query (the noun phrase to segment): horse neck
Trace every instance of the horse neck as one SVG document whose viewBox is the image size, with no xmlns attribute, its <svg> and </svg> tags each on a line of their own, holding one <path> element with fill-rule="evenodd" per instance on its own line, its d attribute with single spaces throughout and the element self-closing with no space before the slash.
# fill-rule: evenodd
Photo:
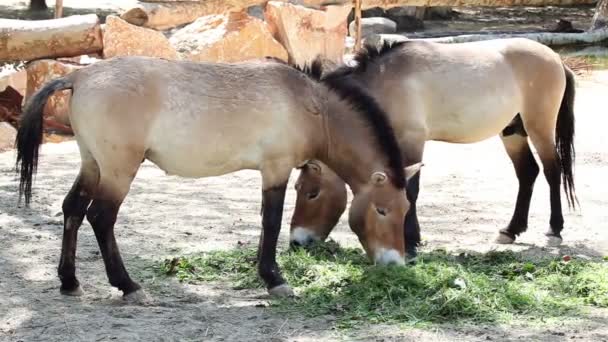
<svg viewBox="0 0 608 342">
<path fill-rule="evenodd" d="M 330 101 L 329 111 L 326 122 L 326 153 L 318 159 L 326 164 L 341 178 L 348 184 L 354 193 L 358 192 L 360 188 L 369 182 L 371 174 L 376 171 L 387 171 L 386 162 L 382 159 L 383 154 L 378 150 L 378 144 L 374 141 L 373 132 L 352 108 L 343 101 Z"/>
</svg>

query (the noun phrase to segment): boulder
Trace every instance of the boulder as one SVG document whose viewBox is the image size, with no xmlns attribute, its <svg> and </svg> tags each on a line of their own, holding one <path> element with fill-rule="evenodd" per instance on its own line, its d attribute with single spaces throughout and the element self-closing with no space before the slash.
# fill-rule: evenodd
<svg viewBox="0 0 608 342">
<path fill-rule="evenodd" d="M 261 58 L 269 56 L 287 60 L 287 53 L 285 49 L 278 41 L 274 39 L 267 24 L 261 20 L 249 15 L 244 11 L 230 12 L 220 15 L 212 15 L 201 17 L 191 24 L 177 31 L 170 39 L 172 46 L 181 54 L 182 58 L 195 61 L 228 62 L 234 62 Z"/>
<path fill-rule="evenodd" d="M 15 128 L 6 122 L 0 122 L 0 152 L 5 152 L 5 151 L 13 149 L 14 143 L 16 138 L 17 132 Z"/>
<path fill-rule="evenodd" d="M 118 56 L 142 56 L 157 57 L 169 59 L 177 59 L 178 55 L 171 45 L 166 37 L 160 32 L 154 30 L 136 26 L 130 24 L 116 16 L 111 15 L 106 18 L 106 23 L 104 28 L 103 41 L 104 48 L 103 51 L 104 58 L 110 58 Z"/>
<path fill-rule="evenodd" d="M 458 15 L 450 6 L 434 6 L 426 8 L 424 15 L 424 20 L 448 20 L 453 18 Z"/>
<path fill-rule="evenodd" d="M 10 86 L 16 90 L 21 94 L 25 94 L 27 81 L 27 73 L 25 69 L 19 70 L 12 70 L 8 72 L 0 74 L 0 92 Z"/>
<path fill-rule="evenodd" d="M 425 7 L 404 6 L 406 7 L 397 7 L 386 10 L 386 17 L 392 20 L 396 23 L 397 27 L 397 31 L 403 32 L 404 31 L 413 31 L 418 29 L 422 29 L 424 26 L 422 19 L 424 16 Z"/>
<path fill-rule="evenodd" d="M 32 62 L 27 65 L 27 78 L 26 101 L 39 89 L 48 82 L 59 77 L 69 74 L 73 71 L 83 67 L 82 65 L 62 62 L 54 60 L 47 59 Z M 69 125 L 69 102 L 71 94 L 71 90 L 62 90 L 54 93 L 48 100 L 43 112 L 44 117 L 52 120 L 64 125 Z"/>
<path fill-rule="evenodd" d="M 350 5 L 344 6 L 328 6 L 321 10 L 310 9 L 297 5 L 275 1 L 271 1 L 266 4 L 265 17 L 275 38 L 285 46 L 289 55 L 289 62 L 301 65 L 309 63 L 318 56 L 322 56 L 330 61 L 341 62 L 344 53 L 347 30 L 346 19 L 351 9 Z"/>
<path fill-rule="evenodd" d="M 365 37 L 371 34 L 390 34 L 396 32 L 397 26 L 395 22 L 389 19 L 380 17 L 375 17 L 371 18 L 361 18 L 361 36 Z M 349 25 L 349 32 L 350 36 L 356 36 L 355 21 L 352 21 Z"/>
</svg>

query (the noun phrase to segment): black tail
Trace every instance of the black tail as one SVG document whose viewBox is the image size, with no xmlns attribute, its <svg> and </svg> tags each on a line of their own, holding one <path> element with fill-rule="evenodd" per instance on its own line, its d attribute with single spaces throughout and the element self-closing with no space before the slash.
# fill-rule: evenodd
<svg viewBox="0 0 608 342">
<path fill-rule="evenodd" d="M 17 149 L 16 172 L 20 173 L 19 196 L 19 202 L 24 194 L 25 198 L 25 202 L 28 206 L 31 200 L 32 182 L 32 178 L 35 173 L 37 168 L 39 147 L 43 139 L 43 110 L 49 97 L 57 90 L 72 89 L 72 83 L 64 78 L 59 78 L 48 83 L 31 97 L 26 106 L 21 118 L 15 144 Z"/>
<path fill-rule="evenodd" d="M 575 193 L 573 170 L 573 166 L 575 157 L 574 139 L 575 131 L 575 120 L 573 111 L 575 95 L 575 84 L 574 73 L 568 67 L 564 65 L 564 69 L 566 78 L 566 86 L 559 111 L 556 128 L 556 145 L 558 154 L 560 159 L 564 190 L 565 191 L 569 207 L 573 208 L 579 203 Z"/>
</svg>

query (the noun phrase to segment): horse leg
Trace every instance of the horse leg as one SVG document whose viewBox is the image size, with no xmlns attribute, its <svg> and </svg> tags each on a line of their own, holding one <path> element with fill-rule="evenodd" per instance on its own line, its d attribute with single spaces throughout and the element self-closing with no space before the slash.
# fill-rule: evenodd
<svg viewBox="0 0 608 342">
<path fill-rule="evenodd" d="M 404 224 L 404 237 L 406 253 L 412 262 L 417 255 L 417 246 L 419 246 L 421 241 L 420 227 L 417 215 L 417 199 L 419 194 L 420 182 L 420 168 L 412 173 L 408 172 L 406 166 L 406 179 L 407 177 L 406 194 L 407 198 L 410 203 L 410 207 L 405 217 Z M 400 143 L 400 146 L 406 146 L 403 158 L 405 165 L 409 166 L 421 162 L 424 148 L 425 140 L 421 138 L 414 141 Z"/>
<path fill-rule="evenodd" d="M 529 209 L 535 181 L 539 173 L 539 168 L 530 148 L 528 141 L 527 134 L 525 130 L 519 114 L 502 132 L 500 136 L 506 151 L 513 164 L 519 185 L 517 198 L 513 215 L 510 222 L 506 228 L 501 230 L 496 242 L 502 244 L 509 244 L 514 242 L 517 236 L 526 231 L 528 224 Z"/>
<path fill-rule="evenodd" d="M 559 157 L 556 148 L 554 126 L 548 127 L 549 125 L 538 126 L 526 125 L 526 129 L 543 165 L 543 171 L 550 189 L 550 204 L 551 208 L 550 225 L 550 231 L 546 233 L 550 245 L 559 245 L 562 241 L 561 232 L 563 228 L 564 221 L 562 211 L 560 191 L 562 171 Z M 546 129 L 538 129 L 543 126 Z"/>
<path fill-rule="evenodd" d="M 112 172 L 111 176 L 105 173 L 106 168 L 100 165 L 101 177 L 95 197 L 86 214 L 88 220 L 93 228 L 104 262 L 110 284 L 123 292 L 125 299 L 138 302 L 145 301 L 147 297 L 139 285 L 131 279 L 124 265 L 115 237 L 114 228 L 119 208 L 128 192 L 131 183 L 140 165 L 141 158 L 134 158 L 134 162 L 115 162 L 121 158 L 116 158 L 112 164 L 121 166 L 109 168 Z"/>
<path fill-rule="evenodd" d="M 60 260 L 58 268 L 58 273 L 61 283 L 60 292 L 65 295 L 79 296 L 83 294 L 80 284 L 75 275 L 75 258 L 77 243 L 78 230 L 82 223 L 88 207 L 91 202 L 91 189 L 95 188 L 98 181 L 99 171 L 96 163 L 91 157 L 89 153 L 81 147 L 82 165 L 80 172 L 71 189 L 64 199 L 62 207 L 64 215 L 64 231 L 62 241 L 62 247 Z"/>
<path fill-rule="evenodd" d="M 537 150 L 543 166 L 543 171 L 550 188 L 550 205 L 551 209 L 550 222 L 550 230 L 546 234 L 551 245 L 559 245 L 562 241 L 561 232 L 563 229 L 564 221 L 562 212 L 561 197 L 560 189 L 562 172 L 558 155 L 553 139 L 534 139 L 531 134 L 531 139 L 534 145 Z"/>
<path fill-rule="evenodd" d="M 266 285 L 270 294 L 274 296 L 286 296 L 293 295 L 293 291 L 286 283 L 281 274 L 280 269 L 276 261 L 276 254 L 278 238 L 280 233 L 287 183 L 289 176 L 278 182 L 271 182 L 271 186 L 264 186 L 263 192 L 262 221 L 262 230 L 258 250 L 258 273 Z M 270 183 L 264 180 L 264 184 Z"/>
</svg>

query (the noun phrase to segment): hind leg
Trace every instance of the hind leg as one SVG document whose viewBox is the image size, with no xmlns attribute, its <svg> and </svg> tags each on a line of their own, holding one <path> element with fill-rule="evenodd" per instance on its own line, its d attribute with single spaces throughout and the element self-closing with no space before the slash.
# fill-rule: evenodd
<svg viewBox="0 0 608 342">
<path fill-rule="evenodd" d="M 554 245 L 558 245 L 562 242 L 561 232 L 563 228 L 564 222 L 562 211 L 561 197 L 560 190 L 562 172 L 560 162 L 555 143 L 555 135 L 552 128 L 543 130 L 526 127 L 533 145 L 537 151 L 543 166 L 543 171 L 550 189 L 550 205 L 551 209 L 550 224 L 550 231 L 546 234 L 549 239 L 549 244 Z"/>
<path fill-rule="evenodd" d="M 500 136 L 506 151 L 513 164 L 519 184 L 518 193 L 514 212 L 510 222 L 507 228 L 501 230 L 499 235 L 496 240 L 497 243 L 508 244 L 513 242 L 518 235 L 526 231 L 528 224 L 528 218 L 531 198 L 535 181 L 539 173 L 539 168 L 530 148 L 527 136 L 519 114 L 503 131 Z"/>
<path fill-rule="evenodd" d="M 99 172 L 95 162 L 86 151 L 82 151 L 82 164 L 80 172 L 70 191 L 64 199 L 62 207 L 64 215 L 64 229 L 62 241 L 62 247 L 60 260 L 58 268 L 58 273 L 61 283 L 60 292 L 65 295 L 79 296 L 83 294 L 80 284 L 75 275 L 75 258 L 77 243 L 78 230 L 81 225 L 91 200 L 91 195 L 90 190 L 96 186 L 98 180 Z"/>
<path fill-rule="evenodd" d="M 115 238 L 114 229 L 118 211 L 129 190 L 132 181 L 140 165 L 141 155 L 130 159 L 127 155 L 122 158 L 112 155 L 112 166 L 100 162 L 101 178 L 93 201 L 86 214 L 88 220 L 93 228 L 104 262 L 110 284 L 123 292 L 125 299 L 137 301 L 144 301 L 146 297 L 140 286 L 131 279 L 125 267 Z M 113 170 L 110 174 L 105 170 Z"/>
</svg>

